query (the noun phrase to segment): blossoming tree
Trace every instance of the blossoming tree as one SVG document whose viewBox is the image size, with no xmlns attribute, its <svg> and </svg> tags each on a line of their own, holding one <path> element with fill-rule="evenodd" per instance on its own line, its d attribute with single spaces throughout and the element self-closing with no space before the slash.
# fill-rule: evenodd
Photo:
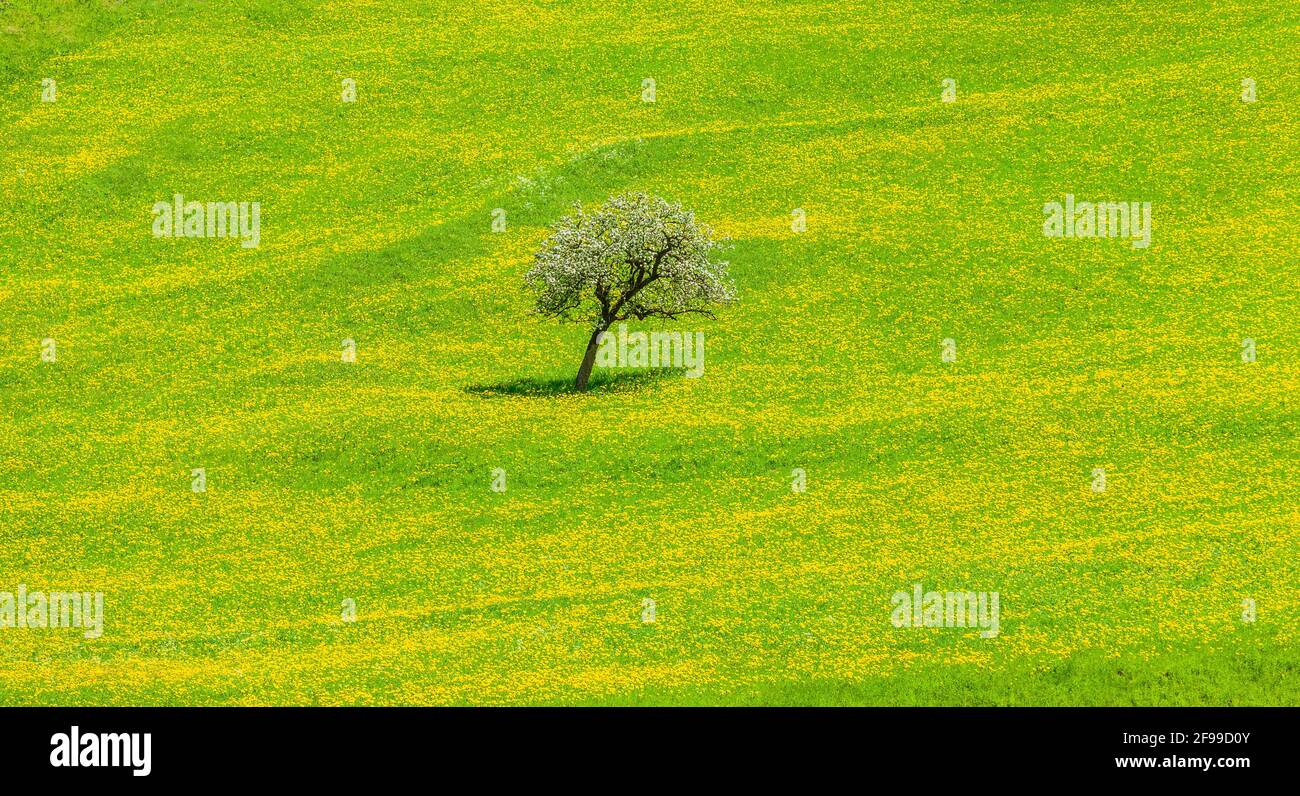
<svg viewBox="0 0 1300 796">
<path fill-rule="evenodd" d="M 712 228 L 696 221 L 694 212 L 646 193 L 628 193 L 613 197 L 593 211 L 577 205 L 573 213 L 556 222 L 524 279 L 536 296 L 535 313 L 564 321 L 590 324 L 591 333 L 575 383 L 575 390 L 586 390 L 601 338 L 612 324 L 630 319 L 663 318 L 674 319 L 691 313 L 715 318 L 710 307 L 735 301 L 735 290 L 725 262 L 714 259 L 724 243 L 714 238 Z"/>
</svg>

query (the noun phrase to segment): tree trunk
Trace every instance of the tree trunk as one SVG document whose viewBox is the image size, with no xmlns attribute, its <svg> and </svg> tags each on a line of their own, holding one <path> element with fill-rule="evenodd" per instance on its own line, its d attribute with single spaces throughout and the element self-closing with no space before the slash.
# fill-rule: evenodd
<svg viewBox="0 0 1300 796">
<path fill-rule="evenodd" d="M 608 324 L 603 324 L 594 330 L 589 340 L 575 383 L 575 391 L 585 391 L 593 368 L 595 357 L 599 347 L 598 342 L 599 336 L 608 329 Z"/>
</svg>

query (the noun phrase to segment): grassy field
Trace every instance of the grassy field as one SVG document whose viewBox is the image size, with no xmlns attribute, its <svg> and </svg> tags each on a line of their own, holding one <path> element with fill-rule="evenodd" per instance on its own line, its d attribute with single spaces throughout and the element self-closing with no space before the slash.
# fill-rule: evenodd
<svg viewBox="0 0 1300 796">
<path fill-rule="evenodd" d="M 1300 704 L 1300 158 L 1300 5 L 1278 2 L 671 3 L 563 2 L 465 4 L 428 0 L 14 1 L 0 7 L 0 589 L 104 592 L 104 635 L 89 640 L 77 629 L 0 628 L 0 704 Z M 587 332 L 534 317 L 521 280 L 549 225 L 573 205 L 639 189 L 682 202 L 727 236 L 740 301 L 711 320 L 678 322 L 707 336 L 706 373 L 599 371 L 591 393 L 569 392 Z M 1151 244 L 1044 237 L 1043 205 L 1065 196 L 1153 203 Z M 153 237 L 151 207 L 177 193 L 202 201 L 260 201 L 260 242 Z M 927 589 L 999 592 L 1001 632 L 893 626 L 890 596 L 919 582 Z M 956 80 L 957 102 L 940 102 L 944 78 Z M 1258 101 L 1242 102 L 1242 79 L 1257 81 Z M 356 102 L 340 102 L 343 79 L 356 80 Z M 343 339 L 356 340 L 356 363 L 341 361 Z M 494 468 L 508 473 L 505 493 L 490 489 Z M 807 492 L 791 491 L 793 469 L 806 471 Z M 807 231 L 792 231 L 792 209 L 806 210 Z M 1242 361 L 1242 339 L 1256 340 L 1257 361 Z M 56 81 L 56 102 L 42 102 L 42 79 Z M 956 341 L 957 361 L 941 360 L 942 339 Z M 207 492 L 192 491 L 193 469 L 205 469 Z M 492 232 L 493 209 L 506 210 L 507 230 Z M 656 102 L 641 101 L 644 78 L 655 79 Z"/>
</svg>

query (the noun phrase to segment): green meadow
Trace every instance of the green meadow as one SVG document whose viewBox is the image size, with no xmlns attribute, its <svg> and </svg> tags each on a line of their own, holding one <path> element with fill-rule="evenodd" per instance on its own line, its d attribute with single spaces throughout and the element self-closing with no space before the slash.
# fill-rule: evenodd
<svg viewBox="0 0 1300 796">
<path fill-rule="evenodd" d="M 1300 306 L 1300 6 L 1279 2 L 675 2 L 454 3 L 443 0 L 0 0 L 0 705 L 583 704 L 1300 705 Z M 682 202 L 725 237 L 739 300 L 710 319 L 633 323 L 632 329 L 704 332 L 704 375 L 670 369 L 598 370 L 588 393 L 570 389 L 589 331 L 536 316 L 522 280 L 551 225 L 571 210 L 631 190 Z M 1044 236 L 1045 203 L 1150 202 L 1150 240 Z M 895 626 L 893 596 L 922 589 L 999 594 L 999 628 Z M 154 205 L 184 200 L 259 203 L 259 238 L 156 236 Z M 25 591 L 103 593 L 102 636 L 74 627 L 22 627 L 3 597 Z"/>
</svg>

